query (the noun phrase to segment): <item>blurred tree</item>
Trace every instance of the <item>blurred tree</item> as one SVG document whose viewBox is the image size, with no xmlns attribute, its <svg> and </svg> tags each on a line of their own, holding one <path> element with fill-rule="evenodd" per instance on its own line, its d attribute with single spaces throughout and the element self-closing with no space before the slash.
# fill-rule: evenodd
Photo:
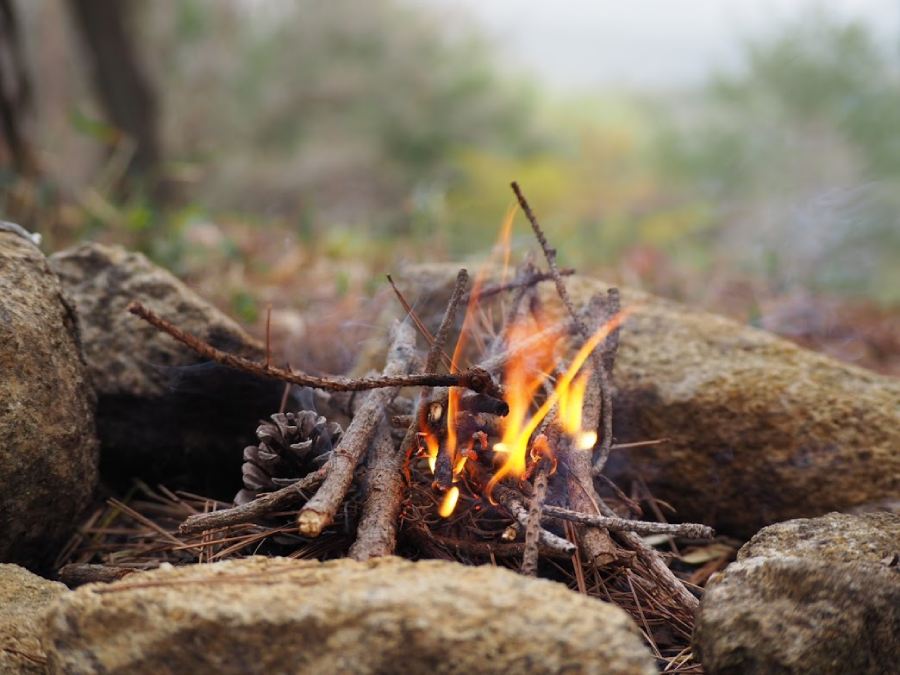
<svg viewBox="0 0 900 675">
<path fill-rule="evenodd" d="M 32 105 L 31 85 L 21 42 L 19 21 L 12 0 L 0 0 L 0 125 L 2 125 L 3 137 L 10 156 L 12 168 L 19 176 L 32 177 L 37 171 L 37 162 L 26 131 L 26 117 Z"/>
<path fill-rule="evenodd" d="M 687 191 L 704 197 L 716 206 L 712 217 L 718 221 L 720 252 L 763 270 L 776 285 L 812 284 L 865 292 L 887 300 L 898 299 L 896 263 L 900 250 L 900 112 L 900 75 L 895 57 L 885 51 L 863 24 L 838 20 L 821 10 L 783 27 L 774 35 L 748 44 L 742 69 L 716 77 L 707 89 L 688 106 L 663 135 L 662 157 L 669 174 Z"/>
<path fill-rule="evenodd" d="M 141 65 L 135 43 L 137 36 L 129 25 L 129 16 L 133 9 L 132 0 L 68 0 L 68 4 L 89 58 L 95 89 L 110 123 L 122 133 L 125 142 L 133 143 L 133 150 L 126 172 L 126 183 L 139 178 L 151 193 L 156 190 L 161 153 L 158 131 L 158 108 L 156 94 Z"/>
</svg>

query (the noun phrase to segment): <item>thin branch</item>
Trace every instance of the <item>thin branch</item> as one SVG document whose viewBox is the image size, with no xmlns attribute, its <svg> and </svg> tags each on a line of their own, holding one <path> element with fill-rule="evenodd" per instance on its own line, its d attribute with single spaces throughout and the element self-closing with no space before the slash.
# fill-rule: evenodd
<svg viewBox="0 0 900 675">
<path fill-rule="evenodd" d="M 543 509 L 543 517 L 548 518 L 557 518 L 581 524 L 604 528 L 613 531 L 629 531 L 641 535 L 664 534 L 683 537 L 691 539 L 712 539 L 715 535 L 713 528 L 701 524 L 691 523 L 676 524 L 633 520 L 619 517 L 596 515 L 574 511 L 560 507 L 545 505 Z"/>
<path fill-rule="evenodd" d="M 316 471 L 303 477 L 297 482 L 273 492 L 266 493 L 245 504 L 224 510 L 191 515 L 179 526 L 180 534 L 191 534 L 256 521 L 272 513 L 289 509 L 308 498 L 307 491 L 317 487 L 325 478 L 330 466 L 330 461 Z"/>
<path fill-rule="evenodd" d="M 556 261 L 556 250 L 549 245 L 546 236 L 535 215 L 517 182 L 512 182 L 511 187 L 519 203 L 529 222 L 546 258 L 550 272 L 553 277 L 559 296 L 581 336 L 586 340 L 590 338 L 590 331 L 586 323 L 577 313 L 568 293 Z M 597 373 L 602 403 L 599 413 L 601 422 L 595 449 L 604 463 L 609 453 L 612 442 L 612 393 L 609 373 L 603 359 L 595 351 L 592 355 L 592 364 Z"/>
<path fill-rule="evenodd" d="M 443 350 L 455 321 L 456 315 L 468 282 L 468 274 L 466 268 L 461 268 L 457 275 L 455 285 L 439 327 L 436 333 L 430 349 L 427 355 L 423 370 L 424 374 L 436 372 L 438 361 L 442 354 L 446 357 Z"/>
<path fill-rule="evenodd" d="M 526 576 L 537 576 L 538 568 L 539 541 L 541 528 L 540 524 L 548 487 L 549 460 L 541 457 L 535 470 L 533 484 L 533 492 L 528 512 L 528 517 L 525 527 L 525 546 L 521 570 L 522 574 Z M 542 443 L 546 444 L 546 437 L 542 435 L 535 438 L 535 444 Z"/>
<path fill-rule="evenodd" d="M 500 398 L 503 392 L 484 369 L 475 367 L 453 374 L 431 375 L 433 374 L 395 376 L 383 375 L 378 377 L 354 379 L 343 377 L 322 377 L 276 367 L 267 367 L 261 363 L 219 350 L 203 340 L 184 331 L 136 301 L 129 305 L 128 310 L 185 345 L 202 357 L 254 375 L 314 388 L 336 391 L 364 391 L 381 388 L 435 386 L 458 386 Z"/>
<path fill-rule="evenodd" d="M 511 290 L 526 289 L 546 281 L 553 280 L 553 273 L 545 271 L 533 271 L 535 272 L 517 278 L 508 282 L 492 285 L 485 288 L 478 293 L 478 299 L 481 301 L 494 296 Z M 572 268 L 564 268 L 559 270 L 560 276 L 570 276 L 575 274 L 576 270 Z M 467 293 L 461 301 L 468 302 L 469 298 Z"/>
<path fill-rule="evenodd" d="M 521 501 L 522 497 L 513 490 L 502 485 L 495 485 L 493 495 L 499 503 L 505 507 L 519 524 L 527 528 L 528 518 L 528 510 Z M 576 550 L 575 544 L 543 528 L 539 529 L 539 541 L 542 546 L 556 550 L 560 553 L 571 556 Z"/>
<path fill-rule="evenodd" d="M 313 537 L 318 536 L 331 523 L 353 480 L 353 475 L 360 460 L 368 448 L 376 430 L 385 418 L 385 411 L 396 392 L 397 388 L 384 388 L 369 393 L 333 452 L 330 461 L 331 469 L 317 492 L 300 510 L 297 520 L 301 534 Z M 392 377 L 406 373 L 415 356 L 415 334 L 410 324 L 403 321 L 395 326 L 393 340 L 383 372 L 385 376 Z"/>
</svg>

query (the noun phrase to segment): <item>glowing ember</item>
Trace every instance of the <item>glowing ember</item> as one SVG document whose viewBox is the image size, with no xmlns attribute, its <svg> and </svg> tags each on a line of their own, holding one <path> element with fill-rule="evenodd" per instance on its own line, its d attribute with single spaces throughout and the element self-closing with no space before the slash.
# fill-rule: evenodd
<svg viewBox="0 0 900 675">
<path fill-rule="evenodd" d="M 445 493 L 438 511 L 439 515 L 443 518 L 448 518 L 454 512 L 459 496 L 459 488 L 455 486 L 451 486 Z"/>
</svg>

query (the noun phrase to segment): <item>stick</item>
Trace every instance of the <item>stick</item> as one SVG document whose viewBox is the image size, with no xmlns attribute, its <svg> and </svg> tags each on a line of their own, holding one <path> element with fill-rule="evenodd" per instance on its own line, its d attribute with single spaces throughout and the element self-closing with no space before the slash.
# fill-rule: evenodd
<svg viewBox="0 0 900 675">
<path fill-rule="evenodd" d="M 415 441 L 420 417 L 431 403 L 430 396 L 423 392 L 418 410 L 408 422 L 407 430 L 399 449 L 394 448 L 393 443 L 384 440 L 382 430 L 373 448 L 368 495 L 365 502 L 356 540 L 350 550 L 350 556 L 358 560 L 391 555 L 396 548 L 397 526 L 403 494 L 402 466 Z M 468 281 L 468 274 L 464 268 L 458 273 L 454 289 L 437 332 L 434 337 L 425 360 L 424 373 L 433 372 L 437 367 L 451 328 L 454 324 L 460 301 Z"/>
<path fill-rule="evenodd" d="M 526 275 L 520 276 L 513 280 L 505 283 L 492 285 L 480 291 L 478 295 L 479 301 L 507 291 L 528 288 L 542 282 L 552 280 L 554 275 L 550 272 L 536 270 Z M 575 274 L 576 270 L 572 268 L 566 268 L 558 270 L 561 276 L 570 276 Z M 469 296 L 465 295 L 461 301 L 468 302 Z"/>
<path fill-rule="evenodd" d="M 599 440 L 595 445 L 596 457 L 592 467 L 592 475 L 597 476 L 602 472 L 608 459 L 612 446 L 612 411 L 611 380 L 620 338 L 621 329 L 618 325 L 611 333 L 607 339 L 602 354 L 603 370 L 599 379 L 599 384 L 602 400 L 602 405 L 598 426 L 603 428 Z M 606 308 L 602 320 L 607 321 L 620 312 L 621 308 L 620 294 L 617 288 L 610 288 L 607 292 Z"/>
<path fill-rule="evenodd" d="M 502 391 L 484 368 L 475 367 L 453 374 L 430 375 L 432 374 L 398 376 L 384 375 L 372 378 L 320 377 L 297 371 L 269 366 L 219 350 L 203 340 L 180 329 L 172 323 L 156 314 L 137 301 L 132 301 L 127 310 L 185 345 L 204 358 L 261 377 L 269 378 L 304 386 L 335 391 L 365 391 L 374 389 L 413 386 L 456 386 L 502 398 Z"/>
<path fill-rule="evenodd" d="M 688 611 L 692 613 L 699 607 L 699 601 L 687 588 L 666 564 L 658 552 L 644 542 L 636 532 L 621 531 L 616 533 L 617 538 L 633 551 L 648 569 L 659 588 L 669 593 L 671 597 Z M 615 517 L 615 513 L 602 501 L 598 504 L 604 516 Z"/>
<path fill-rule="evenodd" d="M 403 480 L 402 469 L 404 457 L 395 443 L 391 434 L 389 425 L 382 422 L 376 434 L 370 454 L 371 464 L 368 470 L 367 481 L 367 490 L 361 518 L 357 531 L 356 539 L 349 551 L 349 557 L 362 561 L 371 558 L 392 554 L 396 546 L 398 524 L 403 491 Z"/>
<path fill-rule="evenodd" d="M 578 512 L 560 507 L 545 505 L 543 509 L 543 517 L 548 518 L 556 518 L 586 525 L 603 528 L 613 531 L 629 531 L 639 535 L 664 534 L 683 537 L 691 539 L 712 539 L 715 535 L 713 528 L 701 524 L 691 523 L 676 524 L 633 520 L 612 516 L 604 516 Z"/>
<path fill-rule="evenodd" d="M 377 390 L 369 393 L 333 452 L 329 462 L 331 466 L 325 479 L 314 496 L 300 510 L 297 521 L 300 533 L 306 536 L 316 537 L 331 523 L 351 484 L 356 467 L 368 447 L 377 428 L 384 418 L 385 410 L 398 389 L 392 387 Z M 383 373 L 387 377 L 397 377 L 406 372 L 415 355 L 415 333 L 409 322 L 395 324 L 392 343 Z"/>
<path fill-rule="evenodd" d="M 541 528 L 540 523 L 548 486 L 548 460 L 541 458 L 538 463 L 534 476 L 532 499 L 529 506 L 527 522 L 525 528 L 525 545 L 521 570 L 522 574 L 526 576 L 537 576 L 538 566 L 538 547 Z M 546 444 L 546 437 L 542 435 L 536 438 L 534 442 Z"/>
<path fill-rule="evenodd" d="M 271 513 L 288 509 L 307 498 L 306 491 L 316 487 L 324 480 L 330 467 L 330 461 L 316 471 L 302 478 L 297 482 L 273 492 L 263 494 L 248 503 L 224 510 L 191 515 L 179 526 L 180 534 L 191 534 L 255 521 Z"/>
<path fill-rule="evenodd" d="M 495 485 L 493 495 L 501 505 L 503 505 L 520 524 L 527 529 L 528 517 L 528 510 L 524 506 L 519 495 L 511 489 L 501 485 Z M 561 554 L 571 556 L 575 551 L 575 545 L 569 541 L 541 527 L 539 533 L 539 543 L 543 546 L 554 550 Z"/>
<path fill-rule="evenodd" d="M 140 572 L 140 569 L 130 567 L 96 564 L 73 563 L 63 566 L 59 571 L 59 580 L 71 589 L 90 583 L 107 583 L 118 580 L 133 573 Z"/>
<path fill-rule="evenodd" d="M 532 227 L 534 233 L 543 251 L 556 286 L 558 294 L 581 336 L 586 340 L 591 336 L 587 325 L 577 313 L 569 295 L 556 262 L 556 250 L 550 247 L 543 230 L 519 186 L 516 182 L 512 182 L 511 187 Z M 601 420 L 597 443 L 595 447 L 605 464 L 612 442 L 612 400 L 611 385 L 606 365 L 596 351 L 592 355 L 592 363 L 597 375 L 597 381 L 600 389 L 602 404 L 598 414 Z"/>
</svg>

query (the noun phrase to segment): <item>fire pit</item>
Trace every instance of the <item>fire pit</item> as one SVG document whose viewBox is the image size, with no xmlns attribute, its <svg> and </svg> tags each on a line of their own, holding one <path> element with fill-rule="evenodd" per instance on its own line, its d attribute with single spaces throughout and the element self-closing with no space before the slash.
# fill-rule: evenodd
<svg viewBox="0 0 900 675">
<path fill-rule="evenodd" d="M 632 614 L 658 658 L 679 673 L 697 667 L 690 657 L 690 640 L 697 597 L 692 589 L 717 568 L 706 565 L 687 579 L 673 571 L 654 543 L 710 540 L 714 533 L 704 525 L 667 523 L 647 487 L 615 485 L 603 475 L 605 464 L 613 448 L 612 378 L 620 332 L 635 308 L 621 306 L 617 288 L 596 296 L 583 308 L 575 308 L 566 291 L 566 276 L 521 190 L 514 182 L 513 189 L 546 258 L 546 271 L 527 260 L 513 272 L 508 269 L 512 210 L 504 223 L 498 254 L 503 264 L 501 279 L 489 283 L 484 273 L 476 275 L 469 290 L 469 274 L 461 269 L 439 328 L 433 334 L 394 285 L 403 313 L 394 327 L 382 374 L 358 378 L 314 376 L 272 363 L 251 361 L 220 350 L 177 327 L 177 317 L 163 318 L 136 299 L 129 310 L 212 361 L 261 377 L 280 379 L 286 386 L 282 409 L 258 426 L 258 444 L 244 450 L 243 488 L 232 505 L 193 494 L 138 485 L 139 498 L 127 503 L 114 499 L 94 514 L 61 558 L 63 578 L 70 582 L 116 578 L 166 561 L 179 564 L 265 553 L 307 558 L 351 557 L 361 560 L 394 554 L 503 565 L 567 583 L 571 588 L 618 604 Z M 566 318 L 554 320 L 535 292 L 537 284 L 548 281 L 554 282 Z M 298 410 L 289 406 L 295 387 L 311 388 L 308 407 Z M 424 355 L 416 347 L 417 331 L 428 346 Z M 721 566 L 728 556 L 713 556 L 704 561 Z M 640 503 L 649 504 L 653 520 L 645 519 Z"/>
</svg>

